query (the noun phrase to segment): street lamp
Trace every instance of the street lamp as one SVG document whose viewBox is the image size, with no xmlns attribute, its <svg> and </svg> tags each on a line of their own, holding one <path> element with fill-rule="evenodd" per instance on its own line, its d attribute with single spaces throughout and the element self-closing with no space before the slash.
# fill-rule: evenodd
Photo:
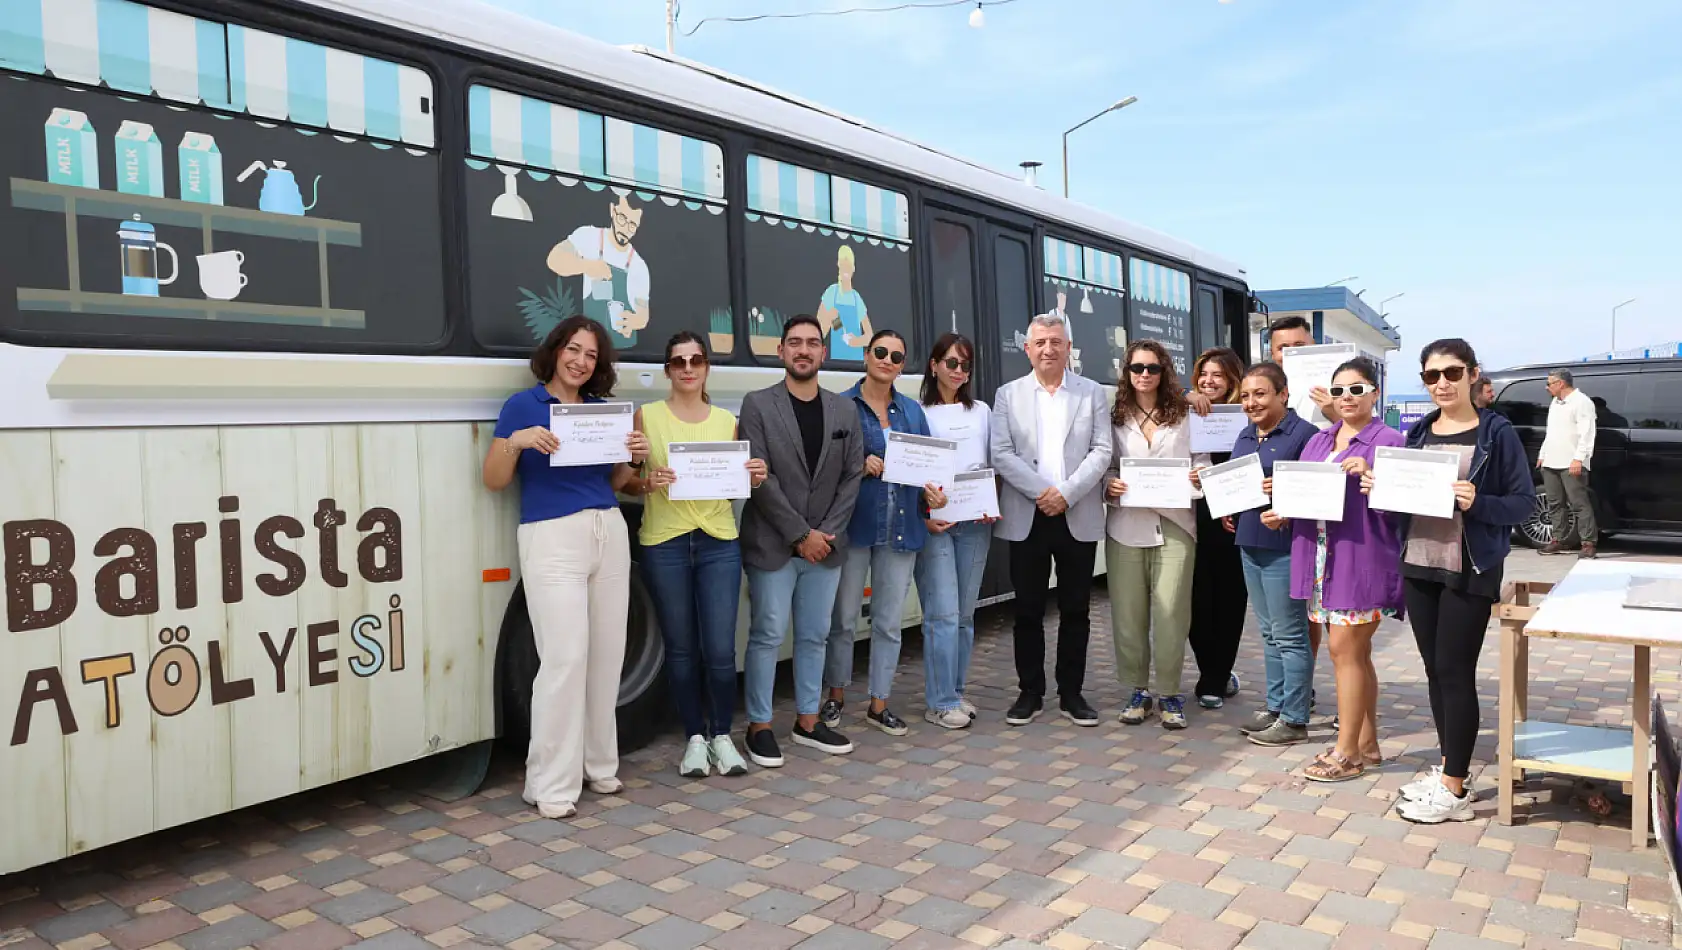
<svg viewBox="0 0 1682 950">
<path fill-rule="evenodd" d="M 1358 275 L 1353 275 L 1329 283 L 1323 286 L 1329 288 L 1344 283 L 1358 279 Z"/>
<path fill-rule="evenodd" d="M 1098 113 L 1085 120 L 1063 133 L 1063 170 L 1065 199 L 1069 197 L 1069 172 L 1068 149 L 1068 136 L 1073 132 L 1103 116 L 1126 107 L 1139 101 L 1136 96 L 1129 96 L 1114 103 Z"/>
<path fill-rule="evenodd" d="M 1020 0 L 916 0 L 895 5 L 852 7 L 840 9 L 782 13 L 772 13 L 738 16 L 706 17 L 684 32 L 685 37 L 691 35 L 708 22 L 734 22 L 739 23 L 766 20 L 780 20 L 843 16 L 855 14 L 891 13 L 909 9 L 963 6 L 971 2 L 975 5 L 968 18 L 969 26 L 976 29 L 985 28 L 984 6 L 1016 3 Z M 666 53 L 675 56 L 675 43 L 681 8 L 681 0 L 666 0 Z"/>
<path fill-rule="evenodd" d="M 1616 344 L 1617 340 L 1617 326 L 1616 322 L 1618 310 L 1636 301 L 1639 298 L 1631 298 L 1612 308 L 1611 315 L 1611 346 L 1612 354 L 1615 358 L 1617 348 Z"/>
<path fill-rule="evenodd" d="M 1405 291 L 1384 299 L 1380 303 L 1377 309 L 1381 318 L 1386 315 L 1385 306 L 1391 301 L 1399 298 L 1405 295 Z"/>
</svg>

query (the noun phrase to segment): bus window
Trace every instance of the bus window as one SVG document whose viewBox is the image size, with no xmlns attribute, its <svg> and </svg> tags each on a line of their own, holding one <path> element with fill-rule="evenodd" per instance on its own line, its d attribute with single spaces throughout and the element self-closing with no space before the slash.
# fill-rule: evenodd
<svg viewBox="0 0 1682 950">
<path fill-rule="evenodd" d="M 1070 366 L 1078 373 L 1101 383 L 1114 384 L 1118 381 L 1120 364 L 1127 345 L 1121 259 L 1118 255 L 1047 236 L 1044 247 L 1045 271 L 1044 295 L 1048 311 L 1063 317 L 1070 329 L 1072 346 Z"/>
<path fill-rule="evenodd" d="M 40 29 L 12 35 L 5 64 L 51 74 L 6 78 L 5 134 L 0 135 L 0 180 L 11 180 L 9 201 L 0 202 L 0 220 L 9 266 L 0 270 L 0 331 L 22 342 L 197 348 L 413 349 L 444 338 L 439 166 L 432 145 L 431 82 L 420 70 L 261 31 L 232 27 L 114 0 L 94 5 L 43 2 Z M 55 24 L 75 7 L 94 19 Z M 112 89 L 67 85 L 67 78 Z M 205 106 L 250 112 L 237 117 Z"/>
<path fill-rule="evenodd" d="M 1133 337 L 1159 340 L 1168 351 L 1183 382 L 1188 372 L 1194 355 L 1191 351 L 1192 298 L 1190 277 L 1186 273 L 1134 256 L 1130 262 L 1130 301 L 1129 328 Z"/>
<path fill-rule="evenodd" d="M 567 316 L 586 314 L 607 326 L 617 351 L 634 358 L 659 358 L 666 340 L 677 330 L 707 331 L 714 354 L 725 355 L 734 349 L 721 150 L 714 143 L 476 84 L 468 91 L 469 156 L 467 175 L 468 249 L 471 309 L 475 338 L 489 349 L 525 352 Z"/>
<path fill-rule="evenodd" d="M 758 156 L 749 156 L 747 168 L 748 192 L 746 255 L 750 339 L 755 356 L 773 360 L 785 318 L 803 312 L 817 316 L 829 337 L 829 366 L 847 368 L 860 367 L 868 337 L 876 330 L 891 328 L 906 336 L 908 353 L 920 353 L 913 336 L 913 285 L 907 198 L 899 193 Z"/>
</svg>

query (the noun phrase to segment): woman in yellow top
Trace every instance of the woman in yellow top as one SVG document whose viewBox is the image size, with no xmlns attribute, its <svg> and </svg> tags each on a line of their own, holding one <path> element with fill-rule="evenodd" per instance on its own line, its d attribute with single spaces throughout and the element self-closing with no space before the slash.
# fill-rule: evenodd
<svg viewBox="0 0 1682 950">
<path fill-rule="evenodd" d="M 724 775 L 743 775 L 747 768 L 730 735 L 736 685 L 735 639 L 742 570 L 735 515 L 730 500 L 680 501 L 668 497 L 676 476 L 669 462 L 669 446 L 675 442 L 729 442 L 737 439 L 737 421 L 729 411 L 711 405 L 705 389 L 710 359 L 703 339 L 684 330 L 672 336 L 666 345 L 665 373 L 670 381 L 669 397 L 639 408 L 634 428 L 649 439 L 648 475 L 640 487 L 647 492 L 639 536 L 641 550 L 640 567 L 653 599 L 664 641 L 669 681 L 688 740 L 678 771 L 687 778 L 705 777 L 713 769 Z M 768 477 L 764 460 L 749 459 L 750 484 L 756 487 Z"/>
</svg>

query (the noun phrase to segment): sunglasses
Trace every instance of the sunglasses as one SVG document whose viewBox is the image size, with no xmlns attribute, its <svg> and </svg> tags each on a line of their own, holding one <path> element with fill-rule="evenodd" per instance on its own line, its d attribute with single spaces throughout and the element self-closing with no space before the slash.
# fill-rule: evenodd
<svg viewBox="0 0 1682 950">
<path fill-rule="evenodd" d="M 1128 372 L 1134 375 L 1148 375 L 1153 376 L 1160 375 L 1163 371 L 1163 366 L 1159 364 L 1132 363 L 1127 366 Z"/>
<path fill-rule="evenodd" d="M 941 361 L 943 365 L 950 371 L 958 371 L 969 372 L 972 365 L 971 361 L 967 360 L 963 360 L 953 357 L 948 357 Z"/>
<path fill-rule="evenodd" d="M 901 351 L 894 351 L 885 346 L 877 346 L 871 350 L 871 354 L 878 360 L 887 360 L 896 366 L 904 363 L 905 359 L 905 354 Z"/>
<path fill-rule="evenodd" d="M 1440 370 L 1436 369 L 1423 370 L 1420 375 L 1425 385 L 1430 386 L 1436 385 L 1440 379 L 1445 378 L 1451 383 L 1459 383 L 1464 379 L 1468 368 L 1464 366 L 1451 366 Z"/>
<path fill-rule="evenodd" d="M 1345 386 L 1333 385 L 1327 390 L 1333 398 L 1340 398 L 1347 394 L 1356 397 L 1360 397 L 1377 391 L 1377 386 L 1364 383 L 1358 383 Z"/>
<path fill-rule="evenodd" d="M 710 363 L 707 356 L 703 354 L 695 354 L 686 357 L 681 355 L 669 357 L 665 364 L 667 368 L 674 371 L 686 368 L 693 370 L 705 367 Z"/>
</svg>

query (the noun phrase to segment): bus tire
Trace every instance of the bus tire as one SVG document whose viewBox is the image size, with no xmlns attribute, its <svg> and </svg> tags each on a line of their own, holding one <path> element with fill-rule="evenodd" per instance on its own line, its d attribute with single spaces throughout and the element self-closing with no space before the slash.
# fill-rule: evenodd
<svg viewBox="0 0 1682 950">
<path fill-rule="evenodd" d="M 617 733 L 620 753 L 638 750 L 656 738 L 665 725 L 668 705 L 664 664 L 664 647 L 651 599 L 635 566 L 630 573 L 630 602 L 627 617 L 626 651 L 617 710 Z M 522 583 L 510 599 L 497 649 L 498 734 L 519 744 L 529 740 L 533 689 L 539 661 Z"/>
</svg>

